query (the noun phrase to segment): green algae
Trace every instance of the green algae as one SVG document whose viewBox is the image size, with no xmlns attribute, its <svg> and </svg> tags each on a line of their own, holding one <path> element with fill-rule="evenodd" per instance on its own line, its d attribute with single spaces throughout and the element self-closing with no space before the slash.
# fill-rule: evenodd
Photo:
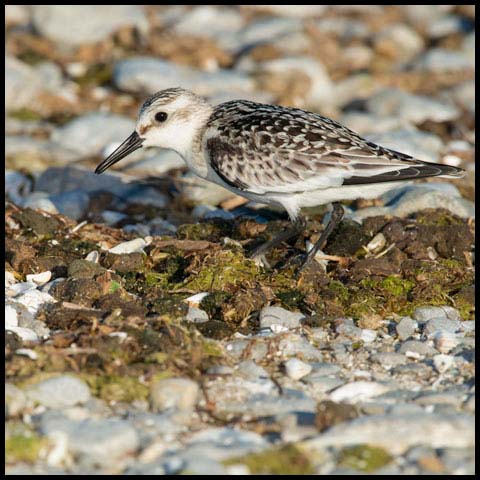
<svg viewBox="0 0 480 480">
<path fill-rule="evenodd" d="M 239 286 L 254 282 L 259 272 L 257 265 L 250 259 L 246 258 L 240 253 L 229 250 L 219 251 L 215 256 L 210 256 L 206 257 L 195 274 L 190 275 L 183 284 L 183 287 L 196 291 L 207 291 L 227 289 L 230 286 Z"/>
<path fill-rule="evenodd" d="M 5 462 L 8 464 L 12 464 L 18 462 L 35 463 L 39 458 L 42 452 L 47 447 L 48 443 L 47 439 L 41 437 L 22 423 L 14 422 L 15 423 L 10 422 L 6 424 L 5 453 Z"/>
<path fill-rule="evenodd" d="M 224 465 L 244 464 L 248 467 L 250 474 L 269 475 L 267 474 L 288 475 L 308 475 L 314 473 L 314 469 L 310 461 L 298 448 L 293 445 L 286 445 L 282 447 L 269 449 L 258 453 L 251 453 L 244 456 L 231 459 L 224 461 Z"/>
<path fill-rule="evenodd" d="M 118 375 L 90 375 L 84 374 L 82 376 L 89 386 L 93 395 L 98 397 L 107 402 L 131 402 L 137 400 L 143 400 L 148 398 L 149 390 L 148 386 L 142 383 L 136 378 Z"/>
<path fill-rule="evenodd" d="M 339 466 L 346 468 L 350 468 L 367 473 L 373 472 L 389 464 L 392 460 L 390 454 L 383 449 L 378 447 L 363 444 L 350 447 L 343 448 L 339 455 Z"/>
</svg>

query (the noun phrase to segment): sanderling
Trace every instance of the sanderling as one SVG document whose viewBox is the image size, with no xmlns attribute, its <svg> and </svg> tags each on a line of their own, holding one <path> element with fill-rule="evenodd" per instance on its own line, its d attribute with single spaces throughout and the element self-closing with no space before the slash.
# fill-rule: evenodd
<svg viewBox="0 0 480 480">
<path fill-rule="evenodd" d="M 333 203 L 333 210 L 331 218 L 319 239 L 305 257 L 303 265 L 313 258 L 343 216 L 343 209 L 338 201 L 361 198 L 374 198 L 405 181 L 434 176 L 461 177 L 464 171 L 456 167 L 426 162 L 372 143 L 339 123 L 318 114 L 294 108 L 262 104 L 244 100 L 230 101 L 214 106 L 192 92 L 179 88 L 171 88 L 159 92 L 148 98 L 140 109 L 135 131 L 109 156 L 95 169 L 96 173 L 101 173 L 138 148 L 151 146 L 172 149 L 182 156 L 189 168 L 199 177 L 218 184 L 246 198 L 260 203 L 278 205 L 285 209 L 293 222 L 293 226 L 258 248 L 252 256 L 259 256 L 274 246 L 300 233 L 306 224 L 299 214 L 301 208 Z"/>
</svg>

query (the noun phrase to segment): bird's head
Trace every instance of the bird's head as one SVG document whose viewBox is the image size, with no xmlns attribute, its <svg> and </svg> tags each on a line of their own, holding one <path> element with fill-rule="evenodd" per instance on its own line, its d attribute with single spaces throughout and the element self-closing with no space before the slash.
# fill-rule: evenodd
<svg viewBox="0 0 480 480">
<path fill-rule="evenodd" d="M 160 147 L 174 150 L 183 157 L 187 156 L 195 137 L 204 126 L 213 109 L 205 99 L 181 88 L 170 88 L 156 93 L 146 100 L 140 109 L 134 132 L 112 153 L 101 163 L 96 168 L 95 173 L 101 173 L 134 151 L 142 147 Z"/>
</svg>

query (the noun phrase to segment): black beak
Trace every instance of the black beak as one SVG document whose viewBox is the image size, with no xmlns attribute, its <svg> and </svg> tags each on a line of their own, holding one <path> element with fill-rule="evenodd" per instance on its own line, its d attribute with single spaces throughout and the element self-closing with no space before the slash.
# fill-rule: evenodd
<svg viewBox="0 0 480 480">
<path fill-rule="evenodd" d="M 117 149 L 98 165 L 95 171 L 96 174 L 100 174 L 119 161 L 134 151 L 140 148 L 144 140 L 139 137 L 138 133 L 134 131 Z"/>
</svg>

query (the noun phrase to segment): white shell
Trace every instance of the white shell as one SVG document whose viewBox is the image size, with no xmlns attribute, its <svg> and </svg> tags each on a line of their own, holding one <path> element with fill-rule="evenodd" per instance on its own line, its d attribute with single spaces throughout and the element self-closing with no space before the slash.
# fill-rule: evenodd
<svg viewBox="0 0 480 480">
<path fill-rule="evenodd" d="M 33 282 L 38 285 L 43 285 L 49 282 L 52 276 L 52 275 L 51 271 L 46 271 L 36 274 L 32 274 L 26 275 L 27 282 Z"/>
<path fill-rule="evenodd" d="M 137 238 L 129 241 L 123 242 L 107 250 L 111 253 L 118 254 L 125 254 L 137 252 L 143 252 L 143 248 L 151 243 L 153 237 L 146 237 L 144 238 Z"/>
<path fill-rule="evenodd" d="M 387 242 L 385 236 L 381 232 L 376 235 L 373 238 L 366 246 L 367 250 L 371 253 L 376 253 L 381 251 L 385 246 Z"/>
</svg>

